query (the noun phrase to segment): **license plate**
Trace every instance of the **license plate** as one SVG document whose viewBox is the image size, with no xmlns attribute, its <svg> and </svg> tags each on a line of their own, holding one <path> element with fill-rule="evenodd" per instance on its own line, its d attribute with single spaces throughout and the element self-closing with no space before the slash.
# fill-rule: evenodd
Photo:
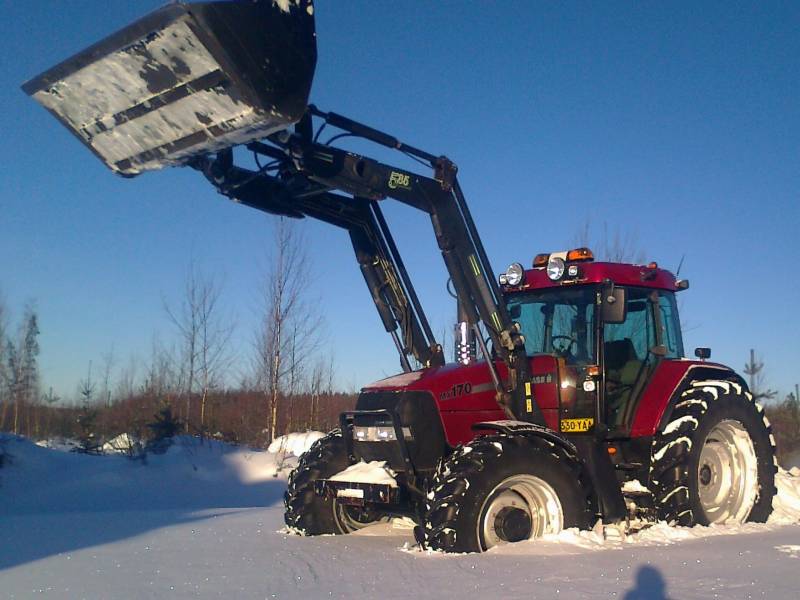
<svg viewBox="0 0 800 600">
<path fill-rule="evenodd" d="M 561 431 L 566 433 L 581 432 L 585 432 L 590 430 L 594 423 L 594 418 L 574 418 L 572 419 L 561 419 Z"/>
</svg>

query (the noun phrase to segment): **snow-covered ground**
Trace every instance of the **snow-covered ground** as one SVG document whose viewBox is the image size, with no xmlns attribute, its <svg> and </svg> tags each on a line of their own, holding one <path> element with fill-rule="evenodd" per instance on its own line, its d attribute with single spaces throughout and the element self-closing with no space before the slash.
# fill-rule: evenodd
<svg viewBox="0 0 800 600">
<path fill-rule="evenodd" d="M 797 598 L 800 586 L 800 469 L 779 478 L 779 514 L 766 525 L 681 529 L 656 526 L 632 536 L 606 541 L 598 533 L 568 531 L 552 538 L 497 548 L 483 555 L 443 555 L 417 550 L 407 523 L 381 524 L 348 537 L 305 538 L 283 533 L 282 502 L 286 472 L 297 461 L 287 453 L 257 451 L 182 438 L 165 454 L 138 463 L 119 456 L 86 456 L 38 446 L 18 438 L 5 438 L 4 446 L 12 458 L 0 471 L 0 597 L 109 598 L 282 598 L 425 597 L 580 598 Z M 284 446 L 299 444 L 299 440 L 292 438 Z"/>
</svg>

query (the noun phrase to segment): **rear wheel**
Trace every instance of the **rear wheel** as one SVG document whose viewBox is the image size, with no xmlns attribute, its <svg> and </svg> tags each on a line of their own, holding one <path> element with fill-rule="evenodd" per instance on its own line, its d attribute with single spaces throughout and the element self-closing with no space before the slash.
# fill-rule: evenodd
<svg viewBox="0 0 800 600">
<path fill-rule="evenodd" d="M 728 522 L 765 521 L 772 512 L 772 500 L 776 492 L 774 482 L 776 467 L 774 438 L 762 407 L 735 381 L 693 381 L 687 390 L 683 392 L 665 428 L 654 438 L 651 465 L 651 488 L 654 494 L 658 519 L 681 525 L 705 525 Z"/>
<path fill-rule="evenodd" d="M 564 450 L 539 439 L 520 436 L 494 435 L 479 438 L 458 449 L 443 462 L 434 478 L 428 498 L 424 540 L 433 549 L 458 552 L 480 552 L 499 545 L 532 539 L 570 527 L 585 527 L 589 524 L 590 504 L 586 489 L 581 483 L 580 464 Z"/>
<path fill-rule="evenodd" d="M 328 478 L 346 469 L 349 463 L 341 431 L 337 429 L 315 442 L 309 450 L 303 454 L 298 465 L 290 475 L 287 490 L 284 496 L 285 512 L 284 518 L 287 526 L 304 535 L 339 534 L 351 533 L 379 521 L 388 519 L 385 515 L 373 509 L 342 505 L 333 498 L 317 496 L 314 490 L 314 481 Z"/>
</svg>

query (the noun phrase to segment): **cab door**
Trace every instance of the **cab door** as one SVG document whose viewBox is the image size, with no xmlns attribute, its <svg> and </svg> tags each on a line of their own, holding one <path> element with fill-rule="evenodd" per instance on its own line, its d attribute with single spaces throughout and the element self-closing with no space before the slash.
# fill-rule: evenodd
<svg viewBox="0 0 800 600">
<path fill-rule="evenodd" d="M 626 289 L 626 312 L 624 321 L 619 323 L 607 323 L 603 326 L 601 351 L 604 374 L 604 404 L 606 412 L 606 422 L 611 432 L 629 432 L 638 403 L 658 364 L 664 360 L 682 358 L 683 347 L 674 293 L 670 291 L 631 287 Z"/>
<path fill-rule="evenodd" d="M 655 290 L 644 288 L 627 288 L 626 293 L 625 321 L 618 323 L 606 323 L 603 328 L 602 356 L 604 373 L 604 402 L 606 413 L 606 423 L 611 431 L 624 429 L 627 417 L 641 392 L 643 385 L 649 378 L 658 360 L 658 351 L 653 351 L 657 344 L 656 327 L 654 308 L 658 306 L 658 294 Z"/>
</svg>

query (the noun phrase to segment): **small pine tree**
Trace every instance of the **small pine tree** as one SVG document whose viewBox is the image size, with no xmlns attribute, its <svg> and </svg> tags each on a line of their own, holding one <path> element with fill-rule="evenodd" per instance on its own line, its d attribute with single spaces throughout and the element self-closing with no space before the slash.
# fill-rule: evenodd
<svg viewBox="0 0 800 600">
<path fill-rule="evenodd" d="M 173 415 L 171 406 L 167 404 L 154 416 L 155 420 L 147 425 L 151 432 L 152 436 L 148 442 L 145 451 L 157 454 L 163 454 L 172 445 L 173 437 L 182 429 L 182 424 L 177 417 Z"/>
<path fill-rule="evenodd" d="M 767 400 L 775 398 L 777 392 L 770 389 L 764 389 L 764 362 L 756 359 L 755 349 L 750 349 L 750 360 L 745 365 L 743 370 L 746 375 L 748 375 L 750 392 L 752 393 L 755 400 Z"/>
<path fill-rule="evenodd" d="M 75 451 L 88 454 L 101 454 L 101 443 L 96 432 L 98 413 L 96 409 L 85 407 L 83 411 L 77 418 L 77 422 L 80 430 L 79 439 L 79 446 L 75 448 Z"/>
</svg>

